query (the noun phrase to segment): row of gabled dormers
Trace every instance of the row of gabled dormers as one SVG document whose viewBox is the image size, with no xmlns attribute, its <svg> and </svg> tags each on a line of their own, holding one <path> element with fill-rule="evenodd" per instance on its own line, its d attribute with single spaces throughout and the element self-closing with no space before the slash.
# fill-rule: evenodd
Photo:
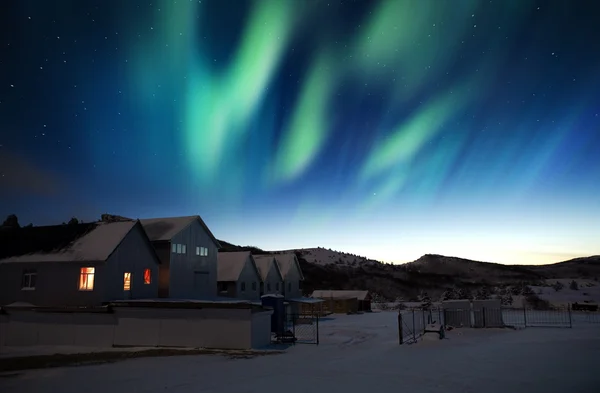
<svg viewBox="0 0 600 393">
<path fill-rule="evenodd" d="M 230 297 L 242 299 L 255 300 L 266 294 L 279 294 L 289 298 L 298 298 L 302 296 L 302 282 L 305 280 L 295 253 L 271 255 L 273 254 L 252 255 L 250 251 L 241 251 L 239 252 L 223 252 L 218 254 L 218 268 L 217 272 L 218 292 L 220 296 Z"/>
</svg>

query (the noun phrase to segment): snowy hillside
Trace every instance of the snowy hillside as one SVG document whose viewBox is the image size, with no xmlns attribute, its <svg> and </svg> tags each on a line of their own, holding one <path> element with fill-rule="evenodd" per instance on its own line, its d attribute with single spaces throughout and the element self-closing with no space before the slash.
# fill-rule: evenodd
<svg viewBox="0 0 600 393">
<path fill-rule="evenodd" d="M 331 265 L 355 267 L 367 265 L 379 264 L 380 262 L 361 256 L 356 255 L 319 247 L 315 248 L 310 248 L 285 251 L 288 252 L 299 252 L 307 262 L 322 266 Z"/>
</svg>

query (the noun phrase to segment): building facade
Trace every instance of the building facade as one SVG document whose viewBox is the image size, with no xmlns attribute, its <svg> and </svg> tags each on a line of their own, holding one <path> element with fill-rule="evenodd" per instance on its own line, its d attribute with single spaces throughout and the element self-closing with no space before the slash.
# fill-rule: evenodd
<svg viewBox="0 0 600 393">
<path fill-rule="evenodd" d="M 149 219 L 140 220 L 161 262 L 159 277 L 159 297 L 163 298 L 184 299 L 213 299 L 217 291 L 217 256 L 220 244 L 199 216 L 189 216 L 187 217 L 176 217 Z"/>
</svg>

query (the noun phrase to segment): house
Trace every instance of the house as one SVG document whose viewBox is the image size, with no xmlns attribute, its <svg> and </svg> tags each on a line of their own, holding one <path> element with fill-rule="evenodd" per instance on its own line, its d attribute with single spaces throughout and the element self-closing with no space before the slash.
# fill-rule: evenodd
<svg viewBox="0 0 600 393">
<path fill-rule="evenodd" d="M 283 277 L 276 261 L 273 255 L 254 255 L 254 259 L 260 275 L 261 279 L 260 295 L 274 294 L 282 294 L 283 290 Z"/>
<path fill-rule="evenodd" d="M 119 222 L 100 222 L 19 228 L 0 230 L 0 306 L 15 303 L 27 303 L 37 306 L 93 306 L 116 300 L 157 298 L 159 260 L 140 223 L 137 219 Z"/>
<path fill-rule="evenodd" d="M 213 235 L 199 215 L 194 216 L 141 219 L 140 221 L 161 262 L 159 274 L 159 297 L 163 298 L 186 299 L 213 299 L 217 290 L 217 252 L 220 247 L 218 240 Z"/>
<path fill-rule="evenodd" d="M 297 258 L 294 253 L 275 254 L 275 258 L 282 276 L 284 284 L 283 293 L 286 299 L 302 298 L 302 282 L 305 280 Z"/>
<path fill-rule="evenodd" d="M 343 312 L 366 311 L 371 311 L 371 295 L 369 291 L 361 290 L 315 290 L 310 297 L 333 301 L 330 307 L 330 312 Z M 355 301 L 350 299 L 357 299 Z"/>
<path fill-rule="evenodd" d="M 219 296 L 256 301 L 260 300 L 260 289 L 261 277 L 256 265 L 253 257 L 249 251 L 244 251 L 240 252 L 222 252 L 218 253 L 218 267 L 217 271 L 218 291 Z"/>
</svg>

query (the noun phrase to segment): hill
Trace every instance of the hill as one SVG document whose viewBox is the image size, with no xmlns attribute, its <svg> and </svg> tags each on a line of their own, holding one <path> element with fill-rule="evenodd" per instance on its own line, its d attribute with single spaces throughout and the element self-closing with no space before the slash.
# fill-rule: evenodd
<svg viewBox="0 0 600 393">
<path fill-rule="evenodd" d="M 222 251 L 250 251 L 254 254 L 293 252 L 297 255 L 305 277 L 304 292 L 308 295 L 315 289 L 369 290 L 387 299 L 393 300 L 399 298 L 414 302 L 426 294 L 433 299 L 437 299 L 450 292 L 461 292 L 467 295 L 483 292 L 496 293 L 509 291 L 515 295 L 521 294 L 528 286 L 537 288 L 548 287 L 559 278 L 564 280 L 580 277 L 597 277 L 600 273 L 595 274 L 600 268 L 599 257 L 580 258 L 550 265 L 534 266 L 498 264 L 432 254 L 427 254 L 412 262 L 398 265 L 382 263 L 362 256 L 340 252 L 320 247 L 314 248 L 279 251 L 265 251 L 253 246 L 237 246 L 222 240 Z"/>
</svg>

